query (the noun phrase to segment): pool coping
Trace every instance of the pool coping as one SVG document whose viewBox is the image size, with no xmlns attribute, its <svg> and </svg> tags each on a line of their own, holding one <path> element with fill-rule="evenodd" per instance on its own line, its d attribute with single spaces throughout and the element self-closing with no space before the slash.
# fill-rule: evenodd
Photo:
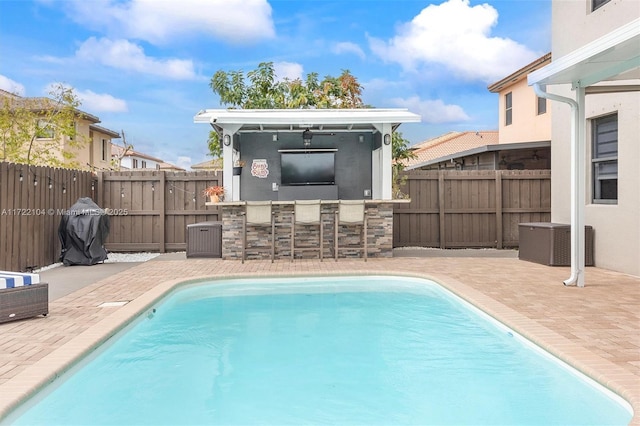
<svg viewBox="0 0 640 426">
<path fill-rule="evenodd" d="M 203 282 L 250 278 L 280 278 L 366 275 L 375 276 L 395 276 L 431 280 L 490 316 L 622 398 L 630 405 L 633 411 L 632 425 L 640 425 L 640 418 L 637 414 L 640 407 L 640 381 L 623 368 L 577 344 L 487 295 L 445 274 L 435 275 L 404 271 L 364 271 L 356 269 L 336 272 L 324 271 L 303 272 L 299 271 L 280 271 L 276 273 L 230 273 L 212 276 L 204 275 L 163 281 L 130 301 L 39 360 L 0 386 L 0 390 L 8 390 L 0 401 L 0 420 L 5 418 L 32 396 L 66 372 L 141 315 L 148 311 L 165 296 L 181 287 Z"/>
</svg>

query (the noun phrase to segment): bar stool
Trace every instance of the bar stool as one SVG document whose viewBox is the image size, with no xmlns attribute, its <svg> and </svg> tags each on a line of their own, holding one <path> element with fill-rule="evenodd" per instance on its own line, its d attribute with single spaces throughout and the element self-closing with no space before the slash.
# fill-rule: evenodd
<svg viewBox="0 0 640 426">
<path fill-rule="evenodd" d="M 247 248 L 247 225 L 255 227 L 260 227 L 271 226 L 271 240 L 269 245 L 271 262 L 273 263 L 274 259 L 275 243 L 275 224 L 272 212 L 272 201 L 246 201 L 245 210 L 243 213 L 242 244 L 242 264 L 245 261 Z"/>
<path fill-rule="evenodd" d="M 322 262 L 323 258 L 323 226 L 321 216 L 321 204 L 320 200 L 296 200 L 294 203 L 294 211 L 292 219 L 291 252 L 291 261 L 293 262 L 295 256 L 295 252 L 300 251 L 319 251 L 319 257 Z M 296 247 L 295 241 L 296 229 L 296 224 L 303 225 L 312 225 L 319 226 L 319 247 Z"/>
<path fill-rule="evenodd" d="M 364 260 L 367 261 L 367 213 L 365 209 L 365 205 L 364 200 L 338 200 L 338 208 L 335 214 L 334 237 L 334 251 L 335 259 L 337 262 L 340 250 L 362 251 Z M 358 225 L 362 225 L 361 242 L 362 246 L 357 248 L 351 247 L 339 247 L 339 231 L 340 225 L 348 225 L 346 226 Z"/>
</svg>

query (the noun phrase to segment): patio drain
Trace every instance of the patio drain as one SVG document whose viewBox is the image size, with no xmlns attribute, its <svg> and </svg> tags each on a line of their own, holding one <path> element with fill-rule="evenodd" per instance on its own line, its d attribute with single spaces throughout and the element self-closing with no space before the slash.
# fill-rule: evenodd
<svg viewBox="0 0 640 426">
<path fill-rule="evenodd" d="M 120 307 L 125 305 L 130 302 L 128 301 L 116 301 L 112 302 L 104 302 L 97 306 L 102 308 L 105 307 Z"/>
</svg>

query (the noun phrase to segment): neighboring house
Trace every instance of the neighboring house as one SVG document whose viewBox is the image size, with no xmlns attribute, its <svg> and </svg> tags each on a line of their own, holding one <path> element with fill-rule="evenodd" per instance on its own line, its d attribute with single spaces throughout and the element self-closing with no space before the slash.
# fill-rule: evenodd
<svg viewBox="0 0 640 426">
<path fill-rule="evenodd" d="M 594 260 L 597 266 L 634 275 L 640 276 L 640 130 L 640 9 L 638 1 L 594 0 L 565 1 L 553 0 L 552 5 L 552 43 L 553 61 L 548 65 L 530 74 L 527 81 L 541 96 L 551 98 L 552 122 L 552 222 L 571 223 L 572 231 L 571 275 L 564 283 L 584 285 L 585 224 L 593 227 L 595 236 Z"/>
<path fill-rule="evenodd" d="M 415 145 L 411 147 L 416 157 L 406 162 L 405 170 L 419 169 L 424 170 L 503 170 L 550 169 L 549 146 L 549 141 L 517 143 L 498 143 L 499 135 L 497 131 L 469 131 L 467 132 L 451 132 Z"/>
<path fill-rule="evenodd" d="M 53 130 L 51 132 L 41 136 L 37 139 L 60 140 L 55 145 L 58 149 L 55 157 L 62 161 L 62 152 L 66 150 L 72 154 L 71 160 L 81 169 L 100 170 L 110 168 L 112 139 L 120 139 L 119 133 L 98 125 L 101 121 L 98 117 L 83 111 L 77 110 L 77 119 L 75 123 L 76 130 L 76 134 L 75 138 L 80 141 L 82 146 L 78 148 L 70 146 L 72 141 L 70 137 L 56 134 Z M 30 100 L 32 105 L 50 105 L 51 100 L 47 98 L 24 98 L 0 89 L 0 97 L 8 97 L 15 101 L 26 100 Z"/>
<path fill-rule="evenodd" d="M 169 171 L 186 171 L 185 169 L 167 162 L 162 161 L 164 162 L 159 163 L 159 168 L 160 170 Z"/>
<path fill-rule="evenodd" d="M 192 165 L 191 164 L 191 169 L 194 170 L 223 171 L 223 158 L 215 158 L 210 160 Z"/>
<path fill-rule="evenodd" d="M 551 112 L 548 107 L 547 99 L 537 96 L 532 88 L 527 84 L 527 76 L 532 72 L 550 63 L 552 58 L 550 52 L 497 82 L 488 86 L 488 91 L 499 94 L 499 144 L 512 143 L 547 141 L 551 141 Z"/>
<path fill-rule="evenodd" d="M 113 161 L 112 167 L 121 170 L 140 170 L 144 169 L 163 170 L 184 171 L 184 169 L 168 163 L 161 159 L 130 149 L 126 149 L 119 145 L 114 144 L 112 147 L 111 154 Z"/>
<path fill-rule="evenodd" d="M 85 165 L 89 166 L 92 170 L 103 170 L 111 168 L 111 155 L 113 139 L 119 139 L 120 135 L 116 132 L 97 125 L 92 123 L 89 127 L 89 142 L 85 149 L 78 153 L 77 158 L 82 161 L 81 166 Z"/>
<path fill-rule="evenodd" d="M 548 53 L 488 87 L 490 91 L 499 95 L 499 131 L 486 131 L 450 132 L 410 147 L 417 156 L 406 163 L 406 169 L 439 170 L 455 169 L 460 170 L 504 170 L 547 169 L 551 168 L 551 114 L 547 107 L 547 100 L 537 96 L 533 90 L 527 83 L 528 74 L 550 63 L 552 54 Z"/>
</svg>

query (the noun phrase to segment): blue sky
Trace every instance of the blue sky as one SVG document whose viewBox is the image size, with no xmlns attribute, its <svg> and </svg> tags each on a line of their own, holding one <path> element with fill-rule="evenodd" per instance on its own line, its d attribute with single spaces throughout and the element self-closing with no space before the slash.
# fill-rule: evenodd
<svg viewBox="0 0 640 426">
<path fill-rule="evenodd" d="M 304 78 L 309 72 L 337 76 L 347 68 L 363 86 L 363 102 L 378 108 L 406 108 L 422 116 L 421 124 L 405 124 L 398 129 L 413 144 L 450 131 L 498 129 L 497 95 L 489 92 L 486 87 L 550 51 L 551 0 L 421 0 L 353 0 L 349 1 L 295 0 L 0 0 L 0 88 L 26 96 L 45 96 L 54 82 L 72 86 L 82 101 L 81 109 L 99 117 L 103 126 L 119 132 L 123 129 L 135 149 L 185 168 L 207 159 L 206 139 L 210 127 L 193 123 L 193 116 L 201 109 L 222 107 L 209 86 L 210 77 L 218 70 L 254 70 L 260 62 L 273 62 L 279 78 Z"/>
</svg>

